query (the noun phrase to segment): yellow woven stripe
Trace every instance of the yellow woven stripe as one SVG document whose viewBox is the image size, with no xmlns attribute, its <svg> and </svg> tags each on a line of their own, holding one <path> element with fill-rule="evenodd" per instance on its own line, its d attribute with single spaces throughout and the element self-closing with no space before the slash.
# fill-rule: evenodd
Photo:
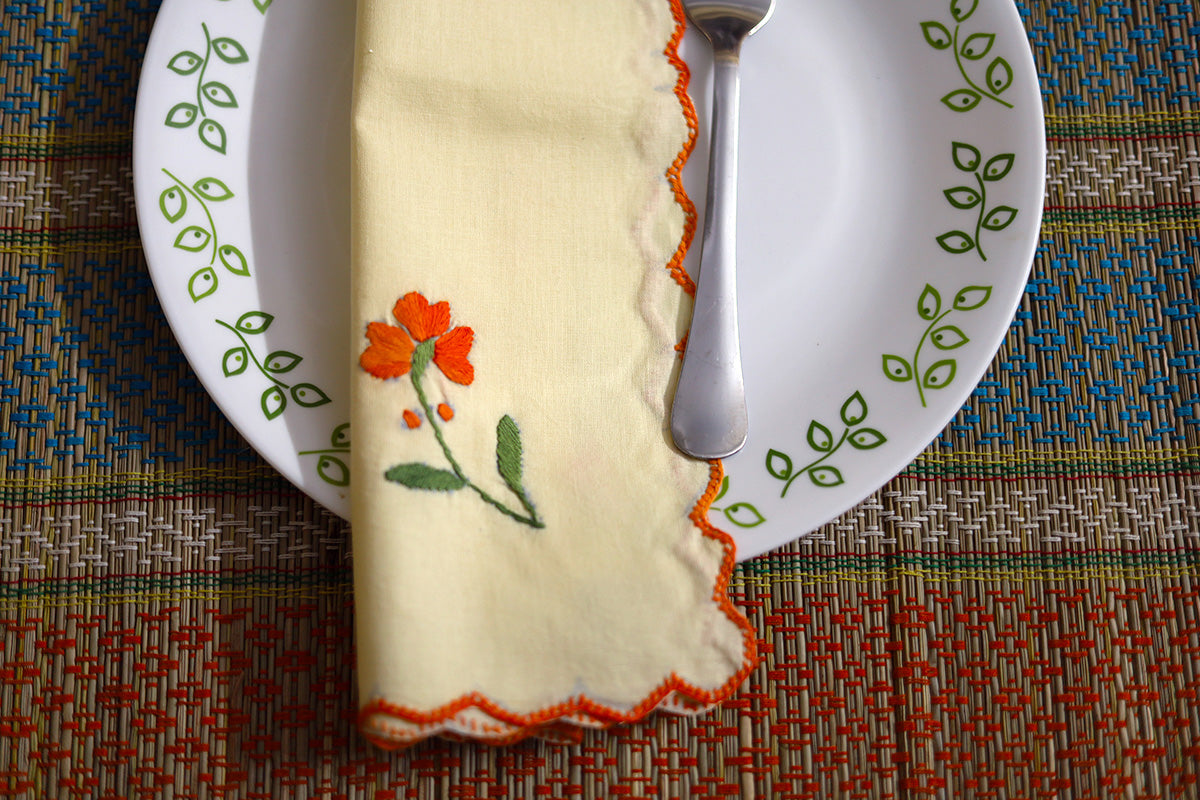
<svg viewBox="0 0 1200 800">
<path fill-rule="evenodd" d="M 1200 457 L 1200 447 L 1167 450 L 1132 449 L 1112 450 L 1087 450 L 1053 451 L 1026 449 L 1009 450 L 1002 453 L 971 451 L 940 452 L 935 450 L 920 454 L 916 461 L 928 463 L 1001 465 L 1039 463 L 1097 462 L 1119 464 L 1133 461 L 1168 462 Z"/>
<path fill-rule="evenodd" d="M 222 468 L 191 468 L 172 471 L 164 470 L 145 472 L 116 472 L 63 476 L 7 478 L 0 478 L 0 489 L 43 489 L 127 485 L 132 482 L 146 484 L 170 484 L 192 480 L 248 480 L 279 477 L 273 469 L 262 465 L 236 469 Z"/>
<path fill-rule="evenodd" d="M 1087 581 L 1142 581 L 1174 579 L 1184 577 L 1200 577 L 1200 565 L 1170 567 L 1102 567 L 1064 570 L 1036 569 L 936 570 L 913 568 L 900 568 L 888 570 L 850 570 L 844 569 L 816 572 L 784 570 L 767 574 L 736 576 L 731 580 L 730 587 L 768 586 L 790 583 L 800 586 L 827 586 L 833 584 L 892 584 L 915 578 L 926 584 L 938 583 L 994 582 L 1011 584 L 1025 582 Z"/>
<path fill-rule="evenodd" d="M 49 132 L 30 134 L 22 134 L 16 133 L 0 135 L 0 146 L 55 146 L 110 144 L 129 144 L 130 134 L 128 130 L 118 130 L 110 132 L 88 133 L 69 133 Z"/>
</svg>

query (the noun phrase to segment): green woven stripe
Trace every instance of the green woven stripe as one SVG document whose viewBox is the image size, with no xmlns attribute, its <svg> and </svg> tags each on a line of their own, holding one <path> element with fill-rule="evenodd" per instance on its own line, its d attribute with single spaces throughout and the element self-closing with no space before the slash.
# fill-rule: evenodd
<svg viewBox="0 0 1200 800">
<path fill-rule="evenodd" d="M 1147 571 L 1169 569 L 1192 569 L 1200 567 L 1200 549 L 1172 551 L 1114 552 L 991 554 L 911 554 L 839 555 L 832 557 L 793 555 L 767 555 L 739 565 L 735 573 L 741 578 L 786 573 L 819 573 L 840 570 L 871 572 L 905 570 L 943 573 L 1056 571 L 1071 572 L 1103 570 Z M 227 574 L 198 574 L 194 573 L 53 579 L 34 582 L 14 581 L 0 585 L 0 599 L 45 598 L 99 594 L 128 594 L 194 591 L 230 591 L 255 588 L 264 590 L 317 587 L 350 589 L 351 573 L 348 567 L 332 567 L 300 572 L 260 570 Z"/>
<path fill-rule="evenodd" d="M 1117 224 L 1133 224 L 1168 221 L 1183 221 L 1192 222 L 1200 217 L 1200 205 L 1182 205 L 1175 206 L 1148 208 L 1127 207 L 1111 208 L 1057 208 L 1045 209 L 1043 220 L 1046 225 L 1079 223 L 1077 224 L 1094 224 L 1098 222 L 1111 222 Z"/>
<path fill-rule="evenodd" d="M 28 161 L 56 160 L 86 158 L 129 158 L 133 152 L 128 132 L 124 132 L 111 140 L 57 141 L 44 141 L 12 142 L 0 138 L 0 159 Z"/>
<path fill-rule="evenodd" d="M 298 490 L 280 476 L 253 475 L 214 478 L 143 482 L 132 479 L 83 485 L 49 486 L 0 486 L 0 504 L 24 504 L 123 500 L 133 498 L 161 499 L 180 496 L 222 494 L 297 494 Z"/>
<path fill-rule="evenodd" d="M 1131 553 L 1108 551 L 1074 553 L 1070 552 L 1003 554 L 918 554 L 914 553 L 861 555 L 843 554 L 831 557 L 795 555 L 768 555 L 740 564 L 737 570 L 744 575 L 760 575 L 781 572 L 817 572 L 839 570 L 881 571 L 893 569 L 906 569 L 936 572 L 951 571 L 1002 571 L 1126 569 L 1184 568 L 1200 565 L 1200 549 L 1171 551 L 1146 551 Z"/>
<path fill-rule="evenodd" d="M 1200 133 L 1200 116 L 1179 120 L 1157 121 L 1142 119 L 1135 119 L 1127 121 L 1106 121 L 1098 123 L 1085 120 L 1071 121 L 1048 121 L 1046 128 L 1047 138 L 1052 140 L 1057 138 L 1122 137 L 1134 138 L 1149 137 L 1175 138 L 1190 134 Z"/>
<path fill-rule="evenodd" d="M 919 459 L 905 468 L 901 474 L 907 477 L 930 477 L 964 479 L 977 479 L 1027 477 L 1048 478 L 1091 476 L 1108 476 L 1200 474 L 1200 458 L 1186 457 L 1150 460 L 1126 459 L 1119 461 L 1080 460 L 1013 461 L 1009 462 L 978 462 L 926 460 Z"/>
</svg>

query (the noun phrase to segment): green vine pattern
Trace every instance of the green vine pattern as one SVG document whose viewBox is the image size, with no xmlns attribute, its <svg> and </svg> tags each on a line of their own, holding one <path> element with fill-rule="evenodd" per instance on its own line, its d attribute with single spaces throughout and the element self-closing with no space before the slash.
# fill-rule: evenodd
<svg viewBox="0 0 1200 800">
<path fill-rule="evenodd" d="M 708 510 L 721 512 L 730 523 L 738 527 L 746 529 L 753 528 L 764 523 L 766 519 L 753 504 L 746 502 L 735 502 L 720 508 L 715 504 L 725 496 L 729 488 L 730 477 L 726 474 L 723 478 L 718 492 Z"/>
<path fill-rule="evenodd" d="M 165 168 L 161 171 L 174 182 L 160 193 L 158 205 L 162 214 L 172 225 L 181 222 L 191 206 L 198 207 L 204 216 L 203 224 L 191 224 L 181 229 L 174 241 L 174 247 L 192 253 L 208 253 L 208 263 L 193 274 L 188 283 L 188 292 L 194 303 L 216 292 L 220 283 L 215 266 L 219 262 L 231 274 L 243 277 L 250 276 L 249 263 L 240 249 L 230 244 L 222 244 L 209 204 L 227 201 L 235 196 L 224 182 L 214 177 L 203 177 L 190 185 Z"/>
<path fill-rule="evenodd" d="M 972 145 L 960 142 L 952 142 L 952 160 L 957 169 L 973 176 L 975 185 L 960 185 L 945 189 L 943 193 L 946 199 L 953 207 L 963 210 L 976 210 L 976 217 L 972 233 L 956 229 L 942 234 L 935 239 L 945 251 L 956 254 L 966 253 L 974 250 L 982 261 L 987 262 L 982 240 L 983 231 L 999 232 L 1011 225 L 1018 213 L 1017 209 L 1007 205 L 988 206 L 988 186 L 1005 178 L 1012 169 L 1016 155 L 1012 153 L 1005 153 L 994 156 L 985 163 L 979 150 Z"/>
<path fill-rule="evenodd" d="M 247 52 L 240 43 L 229 37 L 213 38 L 206 24 L 201 24 L 205 40 L 204 55 L 188 50 L 177 52 L 168 63 L 168 68 L 179 76 L 196 75 L 194 103 L 189 100 L 177 103 L 169 110 L 164 124 L 172 128 L 187 129 L 195 125 L 200 142 L 224 156 L 227 146 L 227 134 L 224 126 L 210 115 L 210 107 L 229 109 L 238 108 L 238 101 L 230 87 L 221 81 L 208 79 L 208 72 L 213 63 L 213 57 L 227 65 L 245 64 L 249 59 Z M 261 5 L 260 11 L 266 12 Z"/>
<path fill-rule="evenodd" d="M 332 486 L 346 487 L 350 481 L 350 472 L 348 464 L 350 449 L 350 423 L 343 423 L 335 428 L 331 434 L 329 448 L 299 451 L 298 456 L 319 456 L 317 467 L 317 474 L 320 479 Z"/>
<path fill-rule="evenodd" d="M 253 0 L 253 4 L 261 14 L 265 16 L 273 1 L 274 0 Z M 229 0 L 219 0 L 222 2 L 229 2 Z"/>
<path fill-rule="evenodd" d="M 272 351 L 262 358 L 256 354 L 248 337 L 259 336 L 267 330 L 274 320 L 273 316 L 259 310 L 243 313 L 233 325 L 219 318 L 214 321 L 238 337 L 239 345 L 226 350 L 222 360 L 222 372 L 228 378 L 246 373 L 251 365 L 272 384 L 261 393 L 259 406 L 267 420 L 272 420 L 280 416 L 288 406 L 289 400 L 302 407 L 310 408 L 324 405 L 330 402 L 329 396 L 317 386 L 311 383 L 299 383 L 290 385 L 279 377 L 293 371 L 303 360 L 301 356 L 286 350 Z"/>
<path fill-rule="evenodd" d="M 855 391 L 843 404 L 840 410 L 841 433 L 835 438 L 831 429 L 816 419 L 810 421 L 806 436 L 809 447 L 819 455 L 799 469 L 795 469 L 792 457 L 781 450 L 772 449 L 767 452 L 765 467 L 771 476 L 784 482 L 780 497 L 785 497 L 794 482 L 805 474 L 813 485 L 822 488 L 832 488 L 845 483 L 844 475 L 837 466 L 827 463 L 847 442 L 856 450 L 872 450 L 884 444 L 888 440 L 880 430 L 865 425 L 869 410 L 861 392 Z"/>
<path fill-rule="evenodd" d="M 943 358 L 925 368 L 920 361 L 923 348 L 931 341 L 937 350 L 944 352 L 954 351 L 971 341 L 958 325 L 943 324 L 948 316 L 955 312 L 968 312 L 980 308 L 990 300 L 992 286 L 966 286 L 958 292 L 949 308 L 944 309 L 941 295 L 932 285 L 926 284 L 917 301 L 917 310 L 920 317 L 928 322 L 910 359 L 892 354 L 883 354 L 882 369 L 887 378 L 896 382 L 914 382 L 922 407 L 927 407 L 926 391 L 942 389 L 952 383 L 956 375 L 957 365 L 955 358 Z"/>
<path fill-rule="evenodd" d="M 1010 63 L 998 55 L 989 62 L 982 83 L 972 79 L 967 67 L 981 61 L 992 51 L 996 34 L 988 32 L 977 32 L 962 38 L 961 26 L 974 14 L 979 0 L 952 0 L 950 7 L 953 28 L 939 21 L 925 21 L 920 24 L 926 42 L 936 50 L 952 50 L 959 74 L 967 85 L 954 90 L 940 99 L 942 103 L 956 112 L 968 112 L 986 98 L 1010 109 L 1014 106 L 1000 97 L 1012 84 L 1014 75 Z"/>
</svg>

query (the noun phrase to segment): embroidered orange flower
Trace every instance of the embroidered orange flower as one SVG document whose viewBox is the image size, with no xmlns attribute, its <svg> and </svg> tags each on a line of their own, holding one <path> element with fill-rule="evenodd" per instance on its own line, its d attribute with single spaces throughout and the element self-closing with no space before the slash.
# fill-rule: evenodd
<svg viewBox="0 0 1200 800">
<path fill-rule="evenodd" d="M 415 366 L 419 374 L 431 360 L 449 380 L 462 385 L 470 385 L 474 379 L 474 369 L 469 360 L 474 335 L 471 327 L 450 327 L 450 310 L 448 302 L 442 301 L 431 305 L 420 292 L 410 292 L 396 302 L 392 312 L 401 327 L 378 322 L 368 323 L 366 336 L 370 344 L 360 357 L 360 366 L 373 376 L 383 379 L 399 377 L 409 373 Z"/>
</svg>

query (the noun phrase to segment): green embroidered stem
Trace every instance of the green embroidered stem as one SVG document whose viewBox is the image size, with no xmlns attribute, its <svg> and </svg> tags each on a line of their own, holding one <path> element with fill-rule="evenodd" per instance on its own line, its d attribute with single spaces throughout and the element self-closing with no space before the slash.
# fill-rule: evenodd
<svg viewBox="0 0 1200 800">
<path fill-rule="evenodd" d="M 538 529 L 545 528 L 545 523 L 537 517 L 536 511 L 522 492 L 515 492 L 529 516 L 523 516 L 496 499 L 466 476 L 464 471 L 453 455 L 445 439 L 435 413 L 428 400 L 420 381 L 425 368 L 415 357 L 411 373 L 411 381 L 422 409 L 433 430 L 436 439 L 454 474 L 477 494 L 481 499 L 512 519 Z"/>
<path fill-rule="evenodd" d="M 803 467 L 788 478 L 780 495 L 781 498 L 785 497 L 791 485 L 797 478 L 821 464 L 837 452 L 846 440 L 850 432 L 850 428 L 846 427 L 838 441 L 825 455 Z"/>
<path fill-rule="evenodd" d="M 919 341 L 913 356 L 912 365 L 913 376 L 917 387 L 919 397 L 922 407 L 928 407 L 922 385 L 921 372 L 919 366 L 919 357 L 926 341 L 930 333 L 940 321 L 953 312 L 952 308 L 944 312 L 931 321 L 923 333 Z"/>
<path fill-rule="evenodd" d="M 275 378 L 266 370 L 241 332 L 235 327 L 219 319 L 215 320 L 218 324 L 234 333 L 238 338 L 242 344 L 248 356 L 262 375 L 279 387 L 290 390 L 291 386 Z"/>
<path fill-rule="evenodd" d="M 188 186 L 175 175 L 165 168 L 161 169 L 174 183 L 198 202 L 204 212 L 209 224 L 209 231 L 212 242 L 212 255 L 210 259 L 209 266 L 213 266 L 217 258 L 219 246 L 218 234 L 215 222 L 207 205 L 202 197 L 190 187 Z"/>
<path fill-rule="evenodd" d="M 982 247 L 981 232 L 983 223 L 987 209 L 987 193 L 986 186 L 981 173 L 976 172 L 975 175 L 980 194 L 979 211 L 974 232 L 974 241 L 975 247 L 982 261 L 987 262 L 987 257 Z"/>
<path fill-rule="evenodd" d="M 961 75 L 970 87 L 981 95 L 986 97 L 1008 108 L 1013 108 L 1013 105 L 1003 100 L 999 97 L 988 90 L 977 85 L 969 76 L 962 62 L 959 50 L 959 45 L 958 41 L 961 24 L 957 24 L 954 29 L 952 46 L 957 67 Z"/>
</svg>

